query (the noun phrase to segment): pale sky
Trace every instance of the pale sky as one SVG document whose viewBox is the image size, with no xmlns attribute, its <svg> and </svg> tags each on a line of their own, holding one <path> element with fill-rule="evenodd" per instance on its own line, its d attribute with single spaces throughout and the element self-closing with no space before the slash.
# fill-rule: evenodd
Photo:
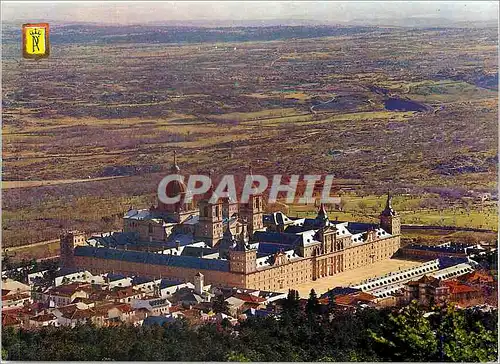
<svg viewBox="0 0 500 364">
<path fill-rule="evenodd" d="M 470 1 L 466 2 L 452 1 L 405 2 L 387 1 L 356 2 L 312 1 L 189 1 L 148 2 L 144 1 L 128 2 L 44 2 L 20 2 L 2 1 L 2 21 L 47 21 L 70 22 L 93 22 L 107 24 L 142 24 L 150 22 L 193 20 L 259 20 L 284 19 L 317 20 L 321 22 L 343 22 L 355 19 L 390 19 L 414 17 L 433 17 L 446 18 L 457 21 L 475 21 L 498 20 L 499 3 L 495 1 Z"/>
</svg>

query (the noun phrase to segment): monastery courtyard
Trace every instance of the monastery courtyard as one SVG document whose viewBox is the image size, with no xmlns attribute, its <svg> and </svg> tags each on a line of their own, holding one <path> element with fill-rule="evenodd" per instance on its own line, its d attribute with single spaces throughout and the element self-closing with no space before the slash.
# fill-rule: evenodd
<svg viewBox="0 0 500 364">
<path fill-rule="evenodd" d="M 311 288 L 315 290 L 318 296 L 335 287 L 340 286 L 346 286 L 355 285 L 367 279 L 384 275 L 390 272 L 407 269 L 421 265 L 422 262 L 394 259 L 387 260 L 376 262 L 367 266 L 344 272 L 335 275 L 327 278 L 323 278 L 314 282 L 310 282 L 290 287 L 292 289 L 298 290 L 301 298 L 308 298 Z M 288 292 L 288 288 L 281 291 Z"/>
</svg>

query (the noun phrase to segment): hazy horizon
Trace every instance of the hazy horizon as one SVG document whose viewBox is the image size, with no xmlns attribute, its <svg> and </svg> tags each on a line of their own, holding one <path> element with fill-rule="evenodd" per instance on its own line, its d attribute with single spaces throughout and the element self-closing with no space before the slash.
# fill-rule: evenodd
<svg viewBox="0 0 500 364">
<path fill-rule="evenodd" d="M 87 22 L 107 24 L 134 24 L 157 23 L 173 21 L 229 21 L 302 20 L 323 23 L 341 23 L 357 20 L 373 21 L 379 19 L 396 21 L 405 18 L 442 18 L 454 21 L 491 21 L 498 20 L 499 4 L 493 1 L 443 2 L 385 2 L 381 1 L 363 2 L 293 1 L 288 2 L 278 1 L 261 2 L 251 1 L 209 1 L 129 2 L 66 2 L 62 3 L 48 2 L 2 2 L 2 21 L 45 21 L 72 22 Z"/>
</svg>

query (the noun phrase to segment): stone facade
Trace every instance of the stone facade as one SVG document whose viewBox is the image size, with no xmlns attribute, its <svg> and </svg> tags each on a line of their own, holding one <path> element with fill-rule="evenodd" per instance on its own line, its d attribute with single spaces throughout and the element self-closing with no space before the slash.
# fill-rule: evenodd
<svg viewBox="0 0 500 364">
<path fill-rule="evenodd" d="M 191 205 L 178 204 L 173 207 L 160 205 L 146 210 L 130 210 L 124 217 L 124 234 L 137 233 L 140 240 L 147 242 L 148 252 L 141 251 L 127 243 L 125 248 L 109 247 L 83 247 L 76 255 L 74 246 L 77 242 L 73 234 L 61 238 L 62 265 L 86 269 L 94 274 L 112 272 L 156 278 L 160 277 L 189 282 L 198 273 L 202 273 L 206 283 L 225 286 L 277 291 L 292 286 L 328 277 L 390 258 L 400 248 L 400 218 L 392 207 L 390 194 L 380 217 L 380 225 L 346 222 L 330 221 L 325 208 L 322 204 L 315 219 L 298 219 L 288 218 L 282 212 L 264 215 L 262 194 L 251 195 L 247 203 L 239 204 L 219 198 L 211 200 L 212 192 L 201 198 L 196 214 Z M 187 248 L 184 256 L 169 256 L 169 253 L 151 256 L 149 245 L 162 245 L 176 244 L 178 250 L 180 241 L 190 240 L 183 245 Z M 182 181 L 176 182 L 173 187 L 166 186 L 168 196 L 177 193 L 185 195 L 190 193 Z M 138 252 L 126 257 L 116 249 L 133 250 Z M 179 173 L 179 168 L 174 160 L 172 172 Z M 209 248 L 197 246 L 200 242 L 206 244 Z M 209 257 L 202 255 L 207 248 Z M 198 251 L 201 255 L 193 255 L 193 251 Z M 111 239 L 117 243 L 119 237 Z M 143 242 L 134 243 L 139 247 Z"/>
<path fill-rule="evenodd" d="M 199 272 L 203 273 L 206 284 L 211 284 L 265 290 L 280 290 L 292 286 L 332 276 L 338 273 L 359 268 L 378 261 L 389 259 L 400 247 L 400 235 L 382 239 L 375 239 L 366 243 L 353 246 L 346 246 L 338 245 L 340 249 L 322 254 L 306 256 L 293 261 L 288 258 L 284 253 L 276 253 L 273 265 L 263 268 L 256 268 L 256 250 L 241 251 L 231 250 L 229 256 L 230 268 L 229 272 L 157 265 L 135 262 L 125 262 L 86 256 L 74 256 L 73 261 L 75 267 L 84 268 L 95 274 L 112 271 L 116 273 L 133 274 L 142 276 L 171 278 L 183 281 L 188 281 Z"/>
</svg>

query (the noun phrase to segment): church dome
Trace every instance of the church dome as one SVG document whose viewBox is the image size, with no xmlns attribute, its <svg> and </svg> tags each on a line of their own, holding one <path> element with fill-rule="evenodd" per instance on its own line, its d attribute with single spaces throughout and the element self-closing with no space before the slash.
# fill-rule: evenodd
<svg viewBox="0 0 500 364">
<path fill-rule="evenodd" d="M 180 179 L 178 180 L 174 180 L 168 183 L 165 190 L 167 197 L 172 198 L 173 198 L 179 195 L 183 195 L 185 194 L 187 189 L 185 184 Z"/>
<path fill-rule="evenodd" d="M 178 178 L 171 181 L 166 185 L 165 189 L 165 193 L 168 198 L 176 198 L 177 196 L 181 197 L 179 201 L 173 204 L 166 204 L 161 201 L 158 202 L 158 210 L 162 212 L 171 213 L 175 213 L 183 211 L 190 211 L 194 209 L 194 205 L 192 201 L 192 193 L 187 188 L 183 181 L 183 176 L 180 175 L 180 169 L 176 161 L 176 154 L 174 151 L 174 161 L 172 167 L 170 168 L 171 174 L 179 175 Z M 191 202 L 187 203 L 184 203 L 187 197 L 191 197 Z"/>
<path fill-rule="evenodd" d="M 186 193 L 187 189 L 186 185 L 183 182 L 181 177 L 179 177 L 179 179 L 174 180 L 168 183 L 165 190 L 167 197 L 172 198 L 173 198 L 179 195 L 183 195 Z M 172 174 L 178 174 L 180 173 L 180 169 L 178 165 L 177 166 L 176 153 L 174 150 L 174 160 L 172 166 L 170 170 Z"/>
</svg>

